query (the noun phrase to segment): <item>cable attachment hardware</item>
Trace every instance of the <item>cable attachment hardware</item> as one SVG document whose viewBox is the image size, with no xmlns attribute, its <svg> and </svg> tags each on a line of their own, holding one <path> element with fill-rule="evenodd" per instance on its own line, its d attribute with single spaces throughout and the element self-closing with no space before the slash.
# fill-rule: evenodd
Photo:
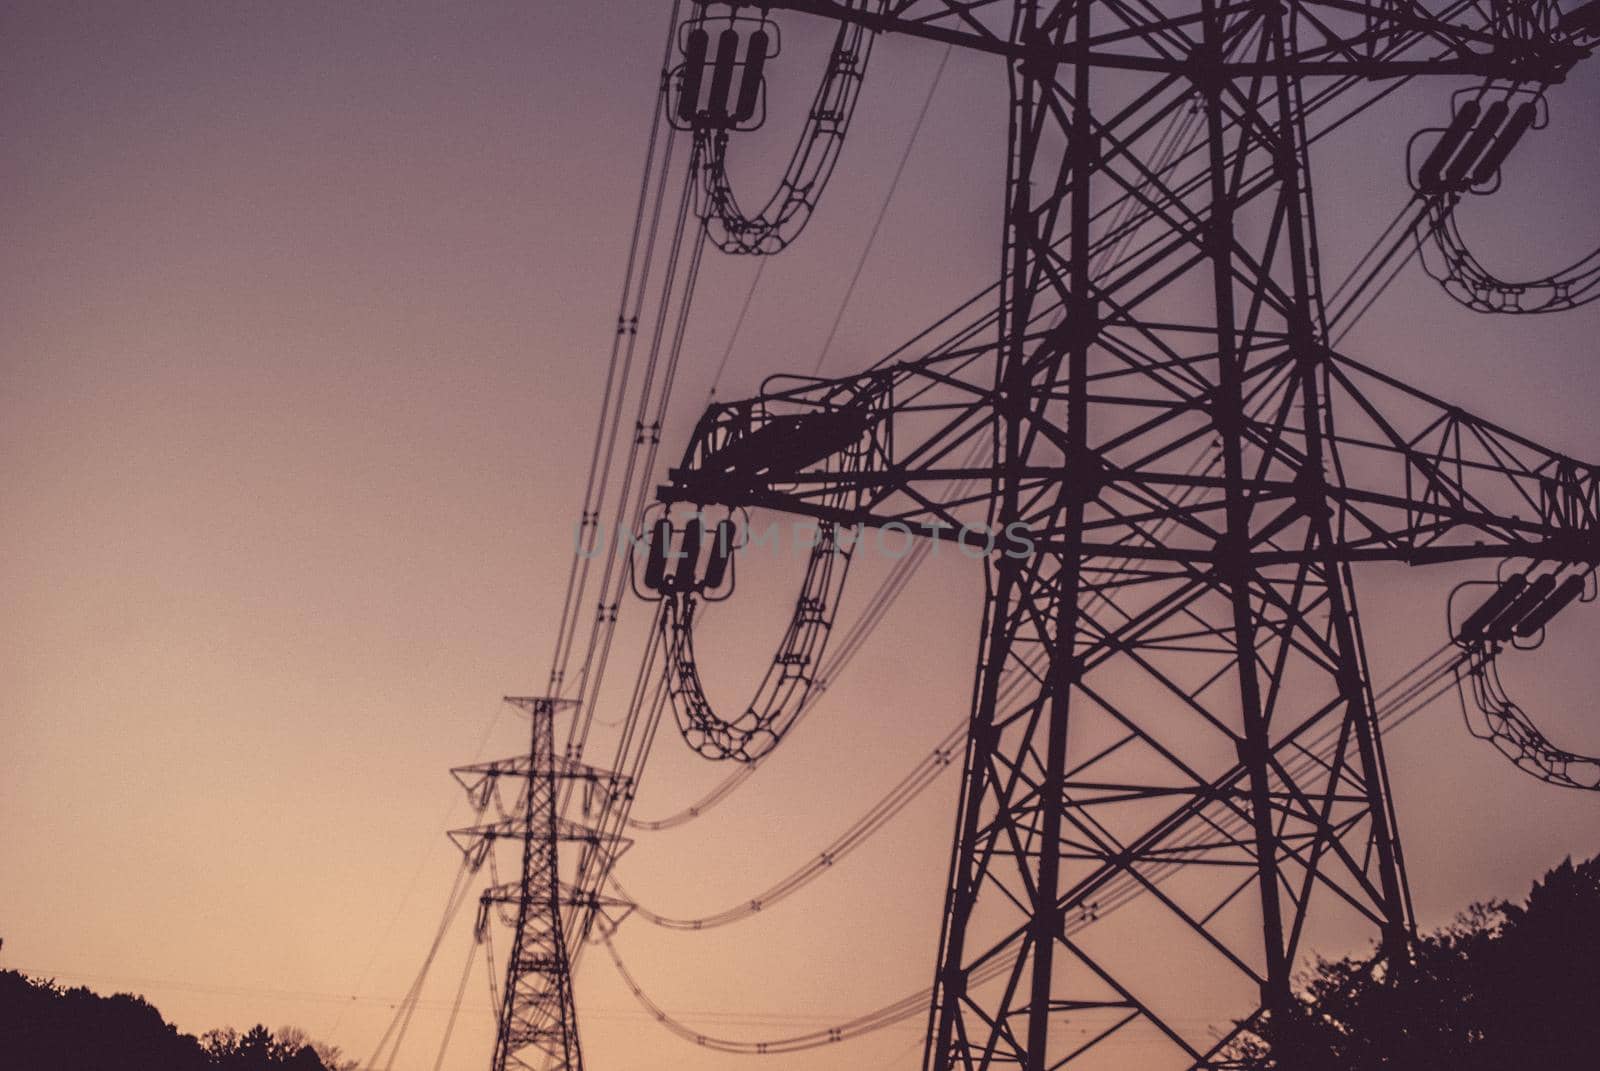
<svg viewBox="0 0 1600 1071">
<path fill-rule="evenodd" d="M 1493 586 L 1493 591 L 1452 631 L 1453 641 L 1463 649 L 1522 640 L 1535 647 L 1541 631 L 1555 616 L 1583 594 L 1589 574 L 1575 571 L 1560 579 L 1558 569 L 1534 576 L 1539 567 L 1535 564 L 1525 571 L 1512 573 L 1497 583 L 1471 582 L 1459 586 L 1453 596 L 1468 587 Z"/>
<path fill-rule="evenodd" d="M 1545 627 L 1574 600 L 1593 601 L 1596 596 L 1593 571 L 1572 571 L 1561 577 L 1562 566 L 1542 572 L 1538 562 L 1524 570 L 1511 572 L 1496 582 L 1470 582 L 1457 586 L 1449 601 L 1468 588 L 1492 587 L 1491 593 L 1452 630 L 1452 638 L 1464 650 L 1455 674 L 1469 733 L 1492 744 L 1518 768 L 1546 783 L 1593 791 L 1600 790 L 1600 758 L 1573 753 L 1555 746 L 1506 692 L 1499 675 L 1498 658 L 1506 644 L 1525 650 L 1541 644 Z M 1469 713 L 1465 697 L 1470 691 L 1478 716 Z"/>
<path fill-rule="evenodd" d="M 668 74 L 674 93 L 669 103 L 668 120 L 675 129 L 699 131 L 756 130 L 766 119 L 765 65 L 779 54 L 780 38 L 777 25 L 760 14 L 743 14 L 751 7 L 737 3 L 717 4 L 701 2 L 696 13 L 678 28 L 678 46 L 684 60 Z"/>
<path fill-rule="evenodd" d="M 1423 129 L 1408 144 L 1408 171 L 1413 189 L 1427 198 L 1467 192 L 1486 194 L 1498 189 L 1500 168 L 1530 129 L 1542 129 L 1548 125 L 1548 111 L 1541 90 L 1497 89 L 1488 86 L 1455 94 L 1452 120 L 1447 127 Z M 1429 150 L 1417 166 L 1413 153 L 1425 147 Z"/>
<path fill-rule="evenodd" d="M 1511 281 L 1498 276 L 1481 263 L 1462 236 L 1455 214 L 1464 193 L 1491 194 L 1501 187 L 1501 168 L 1528 131 L 1544 129 L 1550 122 L 1543 85 L 1506 84 L 1490 81 L 1478 88 L 1457 92 L 1449 126 L 1422 130 L 1408 143 L 1408 178 L 1426 210 L 1415 232 L 1424 268 L 1454 301 L 1476 312 L 1501 314 L 1531 314 L 1563 311 L 1584 305 L 1600 296 L 1600 249 L 1545 277 Z"/>
<path fill-rule="evenodd" d="M 1593 39 L 1600 36 L 1600 0 L 1589 0 L 1561 14 L 1557 28 L 1564 35 L 1570 39 Z"/>
<path fill-rule="evenodd" d="M 842 19 L 807 116 L 777 189 L 758 210 L 739 204 L 728 174 L 729 133 L 761 127 L 767 116 L 766 68 L 781 50 L 778 29 L 759 4 L 697 0 L 695 12 L 680 28 L 678 46 L 684 61 L 668 73 L 667 118 L 675 129 L 693 131 L 698 174 L 695 209 L 713 245 L 727 254 L 770 255 L 784 250 L 806 226 L 831 177 L 849 127 L 867 67 L 874 34 L 856 21 Z M 864 0 L 864 13 L 880 15 L 886 0 Z"/>
<path fill-rule="evenodd" d="M 668 511 L 660 512 L 633 541 L 635 550 L 631 575 L 635 595 L 650 602 L 661 598 L 692 595 L 706 601 L 721 601 L 733 593 L 734 557 L 742 545 L 741 529 L 728 514 L 714 519 L 704 509 L 697 509 L 679 512 L 675 519 Z"/>
</svg>

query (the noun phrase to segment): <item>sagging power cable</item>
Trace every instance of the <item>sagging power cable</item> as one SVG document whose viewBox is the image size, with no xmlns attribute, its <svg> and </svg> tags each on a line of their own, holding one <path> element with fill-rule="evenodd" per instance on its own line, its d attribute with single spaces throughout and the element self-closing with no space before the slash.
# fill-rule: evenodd
<svg viewBox="0 0 1600 1071">
<path fill-rule="evenodd" d="M 824 1047 L 875 1032 L 925 1013 L 932 989 L 923 989 L 865 1014 L 829 1027 L 786 1037 L 754 1041 L 712 1036 L 674 1018 L 640 986 L 622 959 L 609 930 L 599 935 L 626 986 L 640 1004 L 670 1032 L 712 1051 L 746 1055 L 772 1055 Z M 1446 643 L 1377 694 L 1385 700 L 1377 714 L 1378 727 L 1386 733 L 1405 723 L 1454 687 L 1453 672 L 1465 657 Z M 1176 852 L 1169 858 L 1151 865 L 1146 873 L 1136 876 L 1126 871 L 1106 884 L 1091 912 L 1069 918 L 1065 924 L 1071 936 L 1141 897 L 1181 867 L 1181 855 Z M 1339 746 L 1340 728 L 1331 725 L 1297 750 L 1299 757 L 1285 764 L 1300 773 L 1317 764 L 1326 765 Z M 1212 832 L 1237 834 L 1249 830 L 1249 817 L 1234 810 L 1189 835 L 1174 847 L 1194 852 L 1203 851 Z M 1001 956 L 971 971 L 967 984 L 976 987 L 1002 976 L 1010 967 Z M 1205 806 L 1231 807 L 1230 801 L 1213 801 Z M 1256 879 L 1251 873 L 1240 887 L 1245 888 Z"/>
<path fill-rule="evenodd" d="M 612 338 L 603 394 L 592 445 L 576 541 L 560 615 L 550 680 L 550 694 L 560 694 L 570 660 L 595 540 L 610 536 L 598 526 L 605 496 L 605 478 L 611 469 L 621 428 L 621 413 L 635 358 L 635 348 L 666 195 L 674 138 L 670 126 L 663 131 L 668 88 L 665 72 L 670 61 L 679 18 L 680 0 L 673 0 L 661 62 L 663 74 L 654 105 L 620 295 L 615 333 Z"/>
</svg>

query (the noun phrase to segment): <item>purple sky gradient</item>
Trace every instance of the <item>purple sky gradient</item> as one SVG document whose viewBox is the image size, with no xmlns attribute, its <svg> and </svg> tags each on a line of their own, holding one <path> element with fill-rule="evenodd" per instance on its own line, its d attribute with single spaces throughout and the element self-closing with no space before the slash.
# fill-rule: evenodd
<svg viewBox="0 0 1600 1071">
<path fill-rule="evenodd" d="M 0 15 L 0 242 L 0 525 L 0 846 L 0 965 L 145 995 L 183 1029 L 294 1023 L 365 1058 L 421 958 L 456 862 L 442 830 L 467 818 L 447 767 L 517 750 L 521 727 L 497 699 L 543 688 L 614 311 L 667 10 L 662 3 L 14 4 Z M 621 867 L 630 890 L 664 913 L 699 913 L 739 901 L 806 860 L 931 748 L 966 705 L 982 594 L 977 567 L 953 553 L 925 573 L 849 676 L 736 801 L 684 830 L 643 838 Z M 625 927 L 618 944 L 663 1005 L 711 1031 L 756 1038 L 846 1018 L 929 982 L 955 793 L 954 776 L 822 884 L 740 927 L 693 935 Z M 855 370 L 988 281 L 996 267 L 1005 106 L 1002 71 L 984 59 L 953 59 L 824 371 Z M 1423 925 L 1439 925 L 1470 900 L 1519 894 L 1548 864 L 1600 849 L 1600 798 L 1538 786 L 1466 734 L 1449 700 L 1394 733 L 1388 746 L 1414 891 Z M 1596 309 L 1534 320 L 1482 319 L 1454 306 L 1414 267 L 1344 343 L 1356 355 L 1577 457 L 1600 459 Z M 836 179 L 807 235 L 769 267 L 720 395 L 748 395 L 768 372 L 813 366 L 940 54 L 937 46 L 881 41 Z M 1551 96 L 1552 123 L 1512 158 L 1503 194 L 1469 206 L 1468 231 L 1510 273 L 1564 264 L 1599 243 L 1600 70 L 1583 70 Z M 1337 281 L 1405 198 L 1404 139 L 1445 114 L 1447 87 L 1410 91 L 1315 154 L 1327 278 Z M 1600 753 L 1598 606 L 1564 614 L 1545 649 L 1507 662 L 1507 683 L 1558 743 Z M 658 1031 L 597 953 L 583 963 L 577 987 L 587 1055 L 595 1068 L 717 1071 L 737 1066 Z M 1434 573 L 1372 568 L 1357 575 L 1375 676 L 1381 685 L 1444 640 L 1443 603 L 1452 582 L 1489 572 L 1466 566 Z M 770 654 L 795 574 L 751 575 L 702 641 L 712 690 L 736 697 Z M 754 264 L 709 256 L 663 456 L 676 456 L 704 398 Z M 738 150 L 753 202 L 787 155 L 793 108 L 814 86 L 819 28 L 784 16 L 793 48 L 773 66 L 774 122 Z M 657 816 L 696 796 L 724 775 L 663 730 L 636 813 Z M 921 1020 L 852 1047 L 766 1060 L 771 1071 L 914 1067 Z M 400 1069 L 428 1067 L 467 940 L 464 926 L 447 944 Z M 493 1029 L 485 985 L 474 981 L 447 1069 L 483 1066 Z"/>
</svg>

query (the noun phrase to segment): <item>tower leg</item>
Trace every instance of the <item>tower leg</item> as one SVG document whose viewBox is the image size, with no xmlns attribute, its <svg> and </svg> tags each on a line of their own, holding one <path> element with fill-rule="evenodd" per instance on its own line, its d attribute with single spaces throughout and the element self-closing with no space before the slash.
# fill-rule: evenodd
<svg viewBox="0 0 1600 1071">
<path fill-rule="evenodd" d="M 1334 553 L 1330 500 L 1342 476 L 1326 430 L 1324 334 L 1297 88 L 1285 77 L 1231 85 L 1196 77 L 1206 181 L 1190 193 L 1167 188 L 1139 167 L 1118 134 L 1188 105 L 1157 90 L 1103 126 L 1090 106 L 1090 69 L 1082 64 L 1060 78 L 1023 60 L 1012 67 L 1011 147 L 998 389 L 993 527 L 1021 523 L 1037 538 L 1037 554 L 988 562 L 986 612 L 924 1063 L 926 1069 L 1105 1067 L 1137 1048 L 1140 1066 L 1216 1067 L 1229 1042 L 1210 1029 L 1291 1005 L 1291 968 L 1309 936 L 1347 947 L 1374 935 L 1390 957 L 1403 957 L 1409 925 L 1403 873 L 1347 569 Z M 1098 273 L 1090 255 L 1097 187 L 1126 188 L 1135 181 L 1172 224 L 1140 271 Z M 1059 5 L 1050 19 L 1019 3 L 1014 39 L 1087 37 L 1091 4 Z M 1197 55 L 1240 45 L 1207 2 Z M 1250 46 L 1269 58 L 1290 48 L 1280 21 L 1265 19 Z M 1140 492 L 1101 493 L 1101 471 L 1153 474 Z M 1038 310 L 1047 300 L 1064 311 L 1059 324 L 1042 331 Z M 1129 556 L 1087 551 L 1117 531 Z M 1270 160 L 1266 178 L 1239 160 Z M 1330 743 L 1331 760 L 1316 759 L 1311 743 Z M 1060 471 L 1046 489 L 1038 473 Z"/>
</svg>

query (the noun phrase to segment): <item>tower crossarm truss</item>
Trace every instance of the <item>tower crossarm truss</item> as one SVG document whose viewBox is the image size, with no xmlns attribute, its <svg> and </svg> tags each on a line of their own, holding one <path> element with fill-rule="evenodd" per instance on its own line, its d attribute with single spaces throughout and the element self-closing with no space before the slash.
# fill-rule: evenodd
<svg viewBox="0 0 1600 1071">
<path fill-rule="evenodd" d="M 1397 560 L 1416 565 L 1481 557 L 1522 557 L 1574 564 L 1600 564 L 1600 470 L 1439 401 L 1348 358 L 1333 356 L 1326 362 L 1330 399 L 1341 420 L 1327 433 L 1343 471 L 1328 493 L 1337 518 L 1337 547 L 1346 560 Z"/>
<path fill-rule="evenodd" d="M 521 755 L 451 768 L 451 773 L 467 794 L 469 800 L 479 812 L 505 798 L 499 792 L 504 781 L 526 779 L 534 766 L 530 755 Z M 581 782 L 590 798 L 590 811 L 599 798 L 611 799 L 623 797 L 627 788 L 627 780 L 615 774 L 562 756 L 555 756 L 552 765 L 552 773 L 561 780 Z"/>
<path fill-rule="evenodd" d="M 1023 36 L 1015 32 L 1015 0 L 774 0 L 766 7 L 796 11 L 860 25 L 879 33 L 918 37 L 1035 65 L 1085 64 L 1102 68 L 1197 77 L 1223 77 L 1350 75 L 1375 78 L 1446 74 L 1494 77 L 1520 76 L 1519 81 L 1555 82 L 1586 53 L 1584 45 L 1595 37 L 1592 26 L 1562 25 L 1558 6 L 1545 2 L 1492 4 L 1341 0 L 1279 0 L 1213 4 L 1108 4 L 1083 37 L 1058 35 L 1048 13 L 1060 5 L 1039 3 L 1043 15 L 1033 21 L 1033 32 Z M 1297 28 L 1297 49 L 1289 55 L 1226 55 L 1220 65 L 1199 54 L 1206 20 L 1211 14 L 1237 22 L 1243 17 L 1282 17 Z"/>
<path fill-rule="evenodd" d="M 665 501 L 748 506 L 983 545 L 986 596 L 924 1068 L 1107 1066 L 1109 1045 L 1138 1043 L 1153 1066 L 1223 1068 L 1238 1029 L 1291 1007 L 1291 968 L 1309 940 L 1366 929 L 1390 961 L 1405 961 L 1413 920 L 1355 599 L 1351 567 L 1363 561 L 1429 562 L 1515 554 L 1588 564 L 1600 559 L 1594 470 L 1334 352 L 1324 306 L 1307 140 L 1308 98 L 1383 78 L 1469 74 L 1520 81 L 1556 82 L 1587 47 L 1552 6 L 1333 2 L 1166 3 L 778 0 L 777 6 L 948 42 L 1005 58 L 1011 86 L 1002 276 L 994 325 L 924 357 L 837 380 L 773 379 L 757 398 L 710 408 L 660 495 Z M 1188 108 L 1200 116 L 1197 150 L 1155 170 L 1157 139 Z M 1089 930 L 1102 890 L 1130 878 L 1151 895 Z"/>
<path fill-rule="evenodd" d="M 754 401 L 715 406 L 701 422 L 682 464 L 661 491 L 662 499 L 737 507 L 763 507 L 847 526 L 901 526 L 914 534 L 994 549 L 1030 545 L 1051 549 L 1068 537 L 1049 499 L 1061 488 L 1085 501 L 1084 555 L 1211 565 L 1233 551 L 1221 540 L 1225 475 L 1193 463 L 1197 427 L 1214 420 L 1215 391 L 1174 376 L 1162 379 L 1164 397 L 1139 399 L 1146 418 L 1119 439 L 1037 465 L 972 464 L 974 444 L 993 450 L 1000 392 L 987 384 L 993 361 L 962 353 L 822 383 L 775 387 Z M 1237 417 L 1237 436 L 1258 455 L 1256 467 L 1239 484 L 1262 520 L 1244 548 L 1259 565 L 1292 563 L 1309 552 L 1277 536 L 1312 511 L 1332 517 L 1328 542 L 1309 551 L 1315 558 L 1416 563 L 1519 556 L 1557 562 L 1600 564 L 1600 470 L 1463 411 L 1332 350 L 1316 358 L 1324 465 L 1310 470 L 1307 435 L 1281 421 L 1300 395 L 1288 346 L 1251 364 L 1248 400 L 1259 411 Z M 1027 502 L 1012 533 L 992 532 L 985 521 L 993 480 L 1010 473 Z M 1105 390 L 1091 391 L 1087 402 L 1113 404 L 1116 391 L 1145 376 L 1136 368 L 1104 374 Z M 1042 441 L 1065 438 L 1045 415 L 1036 431 Z M 1042 350 L 1058 340 L 1044 330 L 1031 338 Z"/>
</svg>

